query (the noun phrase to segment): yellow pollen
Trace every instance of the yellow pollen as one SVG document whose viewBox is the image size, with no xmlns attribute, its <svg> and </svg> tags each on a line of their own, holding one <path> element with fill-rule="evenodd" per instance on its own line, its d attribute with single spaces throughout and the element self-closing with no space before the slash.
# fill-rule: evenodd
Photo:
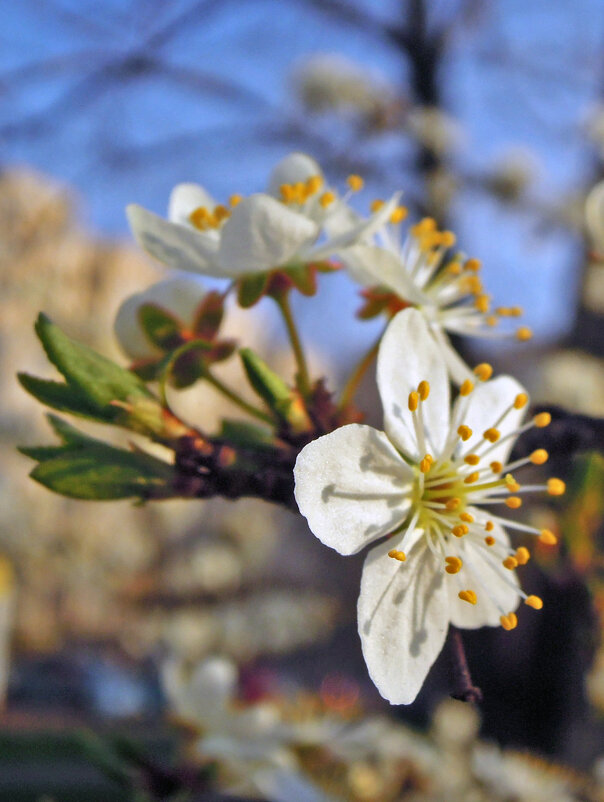
<svg viewBox="0 0 604 802">
<path fill-rule="evenodd" d="M 359 191 L 363 188 L 364 184 L 364 180 L 361 176 L 354 174 L 350 174 L 347 179 L 347 184 L 351 191 L 355 192 Z"/>
<path fill-rule="evenodd" d="M 453 556 L 445 557 L 445 563 L 448 563 L 445 567 L 445 571 L 450 574 L 454 574 L 458 573 L 461 569 L 463 565 L 462 560 L 458 557 Z"/>
<path fill-rule="evenodd" d="M 213 214 L 217 223 L 229 217 L 231 212 L 223 205 L 219 204 L 219 205 L 215 206 Z"/>
<path fill-rule="evenodd" d="M 507 631 L 514 630 L 517 626 L 517 616 L 512 611 L 507 615 L 502 615 L 500 618 L 500 622 L 503 629 Z"/>
<path fill-rule="evenodd" d="M 477 295 L 474 302 L 474 305 L 477 310 L 482 313 L 488 313 L 490 306 L 490 301 L 488 296 L 483 294 L 484 295 Z"/>
<path fill-rule="evenodd" d="M 199 207 L 194 209 L 189 216 L 190 222 L 196 227 L 203 230 L 209 225 L 211 225 L 211 215 L 206 207 Z"/>
<path fill-rule="evenodd" d="M 543 412 L 536 415 L 533 420 L 534 425 L 538 428 L 543 428 L 548 426 L 551 422 L 551 414 L 548 412 Z"/>
<path fill-rule="evenodd" d="M 479 380 L 484 381 L 490 379 L 493 373 L 493 367 L 488 363 L 481 363 L 475 367 L 473 372 L 477 376 Z"/>
<path fill-rule="evenodd" d="M 505 481 L 507 489 L 511 492 L 516 492 L 520 489 L 520 485 L 515 479 L 512 474 L 506 474 Z"/>
<path fill-rule="evenodd" d="M 473 433 L 471 429 L 466 425 L 461 424 L 458 429 L 457 433 L 464 442 L 471 438 Z"/>
<path fill-rule="evenodd" d="M 502 561 L 502 565 L 508 570 L 512 570 L 518 567 L 518 563 L 517 559 L 513 556 L 508 556 Z"/>
<path fill-rule="evenodd" d="M 514 408 L 519 410 L 526 406 L 528 402 L 528 395 L 525 393 L 519 393 L 516 397 L 514 401 Z"/>
<path fill-rule="evenodd" d="M 538 540 L 543 544 L 552 546 L 557 544 L 558 539 L 554 533 L 547 529 L 543 529 L 539 535 Z"/>
<path fill-rule="evenodd" d="M 454 246 L 456 242 L 456 238 L 455 234 L 451 231 L 443 231 L 441 235 L 441 244 L 446 248 L 450 248 Z"/>
<path fill-rule="evenodd" d="M 527 341 L 531 339 L 533 335 L 532 331 L 529 327 L 523 326 L 517 329 L 516 334 L 516 339 L 522 342 Z"/>
<path fill-rule="evenodd" d="M 521 317 L 523 314 L 523 308 L 519 306 L 516 306 L 509 308 L 508 313 L 511 317 Z"/>
<path fill-rule="evenodd" d="M 530 595 L 525 599 L 524 603 L 529 606 L 536 610 L 541 610 L 543 607 L 543 602 L 541 598 L 535 595 Z"/>
<path fill-rule="evenodd" d="M 495 315 L 489 315 L 485 320 L 486 324 L 491 327 L 495 327 L 498 324 L 499 320 Z"/>
<path fill-rule="evenodd" d="M 549 456 L 548 452 L 544 449 L 538 449 L 531 453 L 529 458 L 532 464 L 538 465 L 542 465 L 548 460 Z"/>
<path fill-rule="evenodd" d="M 494 444 L 500 437 L 500 431 L 493 427 L 486 430 L 483 434 L 483 438 Z"/>
<path fill-rule="evenodd" d="M 464 482 L 466 484 L 471 484 L 479 480 L 479 475 L 480 475 L 478 471 L 476 471 L 469 474 L 469 475 L 465 477 Z"/>
<path fill-rule="evenodd" d="M 510 496 L 505 501 L 506 506 L 511 509 L 517 509 L 522 506 L 522 499 L 517 496 Z"/>
<path fill-rule="evenodd" d="M 312 195 L 316 193 L 323 185 L 323 180 L 322 176 L 318 175 L 314 175 L 307 179 L 305 187 L 308 195 Z"/>
<path fill-rule="evenodd" d="M 475 519 L 474 520 L 474 516 L 467 512 L 464 512 L 460 514 L 460 520 L 461 520 L 467 523 L 473 523 Z"/>
<path fill-rule="evenodd" d="M 401 562 L 406 562 L 406 554 L 402 551 L 393 549 L 388 552 L 389 557 Z"/>
<path fill-rule="evenodd" d="M 332 191 L 327 191 L 321 196 L 319 202 L 322 207 L 326 208 L 330 205 L 335 201 L 335 195 Z"/>
<path fill-rule="evenodd" d="M 462 265 L 458 262 L 452 262 L 446 267 L 446 272 L 449 274 L 459 276 L 462 272 Z"/>
<path fill-rule="evenodd" d="M 494 530 L 494 523 L 491 521 L 487 521 L 485 525 L 485 530 L 489 532 Z"/>
<path fill-rule="evenodd" d="M 470 394 L 473 390 L 474 386 L 473 382 L 468 379 L 466 379 L 462 384 L 460 388 L 459 392 L 461 396 L 466 396 Z"/>
<path fill-rule="evenodd" d="M 494 537 L 492 536 L 486 536 L 484 539 L 487 546 L 493 546 L 495 543 L 496 542 Z"/>
<path fill-rule="evenodd" d="M 282 199 L 284 203 L 288 203 L 292 202 L 295 198 L 295 192 L 293 186 L 289 184 L 282 184 L 280 187 L 280 191 Z"/>
<path fill-rule="evenodd" d="M 498 461 L 494 461 L 490 463 L 490 467 L 493 473 L 499 474 L 501 473 L 503 469 L 503 464 Z"/>
<path fill-rule="evenodd" d="M 428 398 L 430 391 L 430 386 L 428 381 L 422 380 L 418 386 L 417 391 L 421 400 L 424 401 Z"/>
<path fill-rule="evenodd" d="M 458 597 L 462 600 L 474 605 L 477 603 L 477 598 L 476 594 L 473 590 L 467 589 L 469 590 L 463 590 L 458 593 Z"/>
<path fill-rule="evenodd" d="M 564 482 L 558 478 L 552 478 L 548 479 L 547 486 L 547 491 L 549 495 L 556 496 L 565 494 L 566 486 Z"/>
<path fill-rule="evenodd" d="M 445 507 L 448 511 L 454 511 L 460 507 L 461 503 L 461 499 L 457 497 L 453 497 L 446 502 Z"/>
<path fill-rule="evenodd" d="M 242 195 L 240 194 L 234 194 L 230 196 L 229 200 L 229 204 L 233 207 L 237 206 L 241 201 L 242 199 Z"/>
<path fill-rule="evenodd" d="M 426 454 L 424 458 L 420 461 L 420 471 L 425 474 L 429 471 L 433 463 L 433 458 L 430 454 Z"/>
<path fill-rule="evenodd" d="M 469 533 L 469 527 L 465 524 L 459 524 L 454 526 L 451 531 L 453 535 L 459 538 Z"/>
<path fill-rule="evenodd" d="M 403 221 L 407 217 L 408 213 L 408 209 L 406 207 L 398 206 L 391 214 L 389 220 L 393 224 L 397 224 Z"/>
<path fill-rule="evenodd" d="M 475 466 L 479 464 L 480 458 L 478 455 L 474 454 L 470 454 L 464 457 L 464 462 L 465 462 L 470 465 Z"/>
<path fill-rule="evenodd" d="M 385 204 L 386 203 L 382 200 L 380 199 L 376 199 L 371 202 L 370 207 L 371 212 L 375 213 L 379 211 Z"/>
<path fill-rule="evenodd" d="M 531 555 L 529 551 L 526 547 L 522 546 L 516 550 L 515 557 L 519 565 L 523 565 L 527 564 L 530 559 Z"/>
<path fill-rule="evenodd" d="M 470 258 L 465 262 L 465 266 L 466 270 L 474 272 L 478 272 L 481 268 L 481 260 L 474 258 Z"/>
<path fill-rule="evenodd" d="M 468 290 L 471 293 L 477 295 L 481 293 L 483 289 L 483 285 L 480 279 L 476 276 L 469 276 L 466 282 Z"/>
<path fill-rule="evenodd" d="M 412 412 L 416 411 L 419 403 L 419 395 L 417 391 L 413 391 L 409 393 L 408 402 L 408 409 Z"/>
</svg>

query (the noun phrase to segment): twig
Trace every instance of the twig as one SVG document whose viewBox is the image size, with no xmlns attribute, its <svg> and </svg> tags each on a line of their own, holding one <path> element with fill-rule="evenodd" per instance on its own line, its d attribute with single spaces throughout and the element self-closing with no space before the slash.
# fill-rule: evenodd
<svg viewBox="0 0 604 802">
<path fill-rule="evenodd" d="M 464 647 L 460 631 L 455 627 L 451 625 L 448 633 L 447 644 L 450 657 L 453 680 L 453 691 L 450 695 L 454 698 L 465 702 L 478 703 L 482 702 L 482 694 L 481 689 L 473 684 L 468 665 Z"/>
</svg>

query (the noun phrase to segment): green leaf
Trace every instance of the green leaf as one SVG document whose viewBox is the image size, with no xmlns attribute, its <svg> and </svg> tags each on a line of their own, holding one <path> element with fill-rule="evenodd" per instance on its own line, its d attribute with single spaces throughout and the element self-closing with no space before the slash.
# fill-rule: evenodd
<svg viewBox="0 0 604 802">
<path fill-rule="evenodd" d="M 76 342 L 65 334 L 44 315 L 40 314 L 36 326 L 36 331 L 50 360 L 62 374 L 71 388 L 76 388 L 82 397 L 99 412 L 104 411 L 113 401 L 134 402 L 138 399 L 147 399 L 154 398 L 139 378 L 130 371 L 119 366 L 88 347 Z"/>
<path fill-rule="evenodd" d="M 102 409 L 90 402 L 87 396 L 77 388 L 64 383 L 41 379 L 25 373 L 18 373 L 18 379 L 25 390 L 42 403 L 56 410 L 99 421 L 111 422 L 119 415 L 119 410 L 113 406 Z"/>
<path fill-rule="evenodd" d="M 195 319 L 193 325 L 193 331 L 196 336 L 202 339 L 209 340 L 213 340 L 217 334 L 223 319 L 224 311 L 224 299 L 223 294 L 213 291 L 206 294 L 196 312 Z"/>
<path fill-rule="evenodd" d="M 241 307 L 248 308 L 254 305 L 264 294 L 268 286 L 270 276 L 268 272 L 251 274 L 240 279 L 238 285 L 238 301 Z"/>
<path fill-rule="evenodd" d="M 307 296 L 312 296 L 316 294 L 317 288 L 316 272 L 314 268 L 308 265 L 299 265 L 301 266 L 289 267 L 283 271 L 297 289 L 303 294 Z"/>
<path fill-rule="evenodd" d="M 154 345 L 163 350 L 173 350 L 183 343 L 181 332 L 182 324 L 178 319 L 162 308 L 152 303 L 145 303 L 138 308 L 138 316 L 140 324 L 149 341 Z"/>
<path fill-rule="evenodd" d="M 274 449 L 274 438 L 271 430 L 266 427 L 260 426 L 250 422 L 238 420 L 224 419 L 221 426 L 220 437 L 232 445 L 245 447 Z"/>
</svg>

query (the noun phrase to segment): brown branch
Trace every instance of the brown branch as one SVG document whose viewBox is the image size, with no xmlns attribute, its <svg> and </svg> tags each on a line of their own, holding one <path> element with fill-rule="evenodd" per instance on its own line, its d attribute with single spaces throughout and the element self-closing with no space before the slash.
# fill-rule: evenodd
<svg viewBox="0 0 604 802">
<path fill-rule="evenodd" d="M 473 684 L 468 665 L 462 640 L 460 631 L 455 627 L 451 625 L 449 631 L 447 639 L 447 644 L 450 660 L 453 679 L 453 689 L 451 696 L 456 699 L 466 702 L 479 703 L 482 701 L 482 693 L 481 689 Z"/>
</svg>

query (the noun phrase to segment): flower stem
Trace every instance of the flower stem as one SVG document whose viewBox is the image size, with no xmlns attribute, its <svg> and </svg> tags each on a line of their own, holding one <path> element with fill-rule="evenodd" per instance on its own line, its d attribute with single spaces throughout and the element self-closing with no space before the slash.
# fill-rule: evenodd
<svg viewBox="0 0 604 802">
<path fill-rule="evenodd" d="M 447 641 L 453 676 L 453 691 L 450 695 L 454 698 L 466 702 L 478 703 L 482 701 L 482 693 L 479 687 L 474 685 L 471 677 L 460 632 L 457 628 L 451 625 L 449 631 Z"/>
<path fill-rule="evenodd" d="M 292 312 L 289 300 L 288 293 L 282 292 L 273 296 L 280 310 L 286 326 L 291 346 L 295 357 L 297 368 L 297 380 L 298 388 L 303 396 L 306 398 L 310 395 L 310 379 L 305 355 Z"/>
<path fill-rule="evenodd" d="M 376 357 L 383 334 L 383 332 L 354 368 L 343 389 L 338 406 L 340 410 L 347 406 L 352 400 L 368 368 Z"/>
<path fill-rule="evenodd" d="M 207 381 L 226 397 L 250 415 L 264 422 L 274 426 L 275 421 L 271 416 L 249 403 L 215 376 L 208 370 L 208 369 L 204 369 L 203 378 Z"/>
</svg>

